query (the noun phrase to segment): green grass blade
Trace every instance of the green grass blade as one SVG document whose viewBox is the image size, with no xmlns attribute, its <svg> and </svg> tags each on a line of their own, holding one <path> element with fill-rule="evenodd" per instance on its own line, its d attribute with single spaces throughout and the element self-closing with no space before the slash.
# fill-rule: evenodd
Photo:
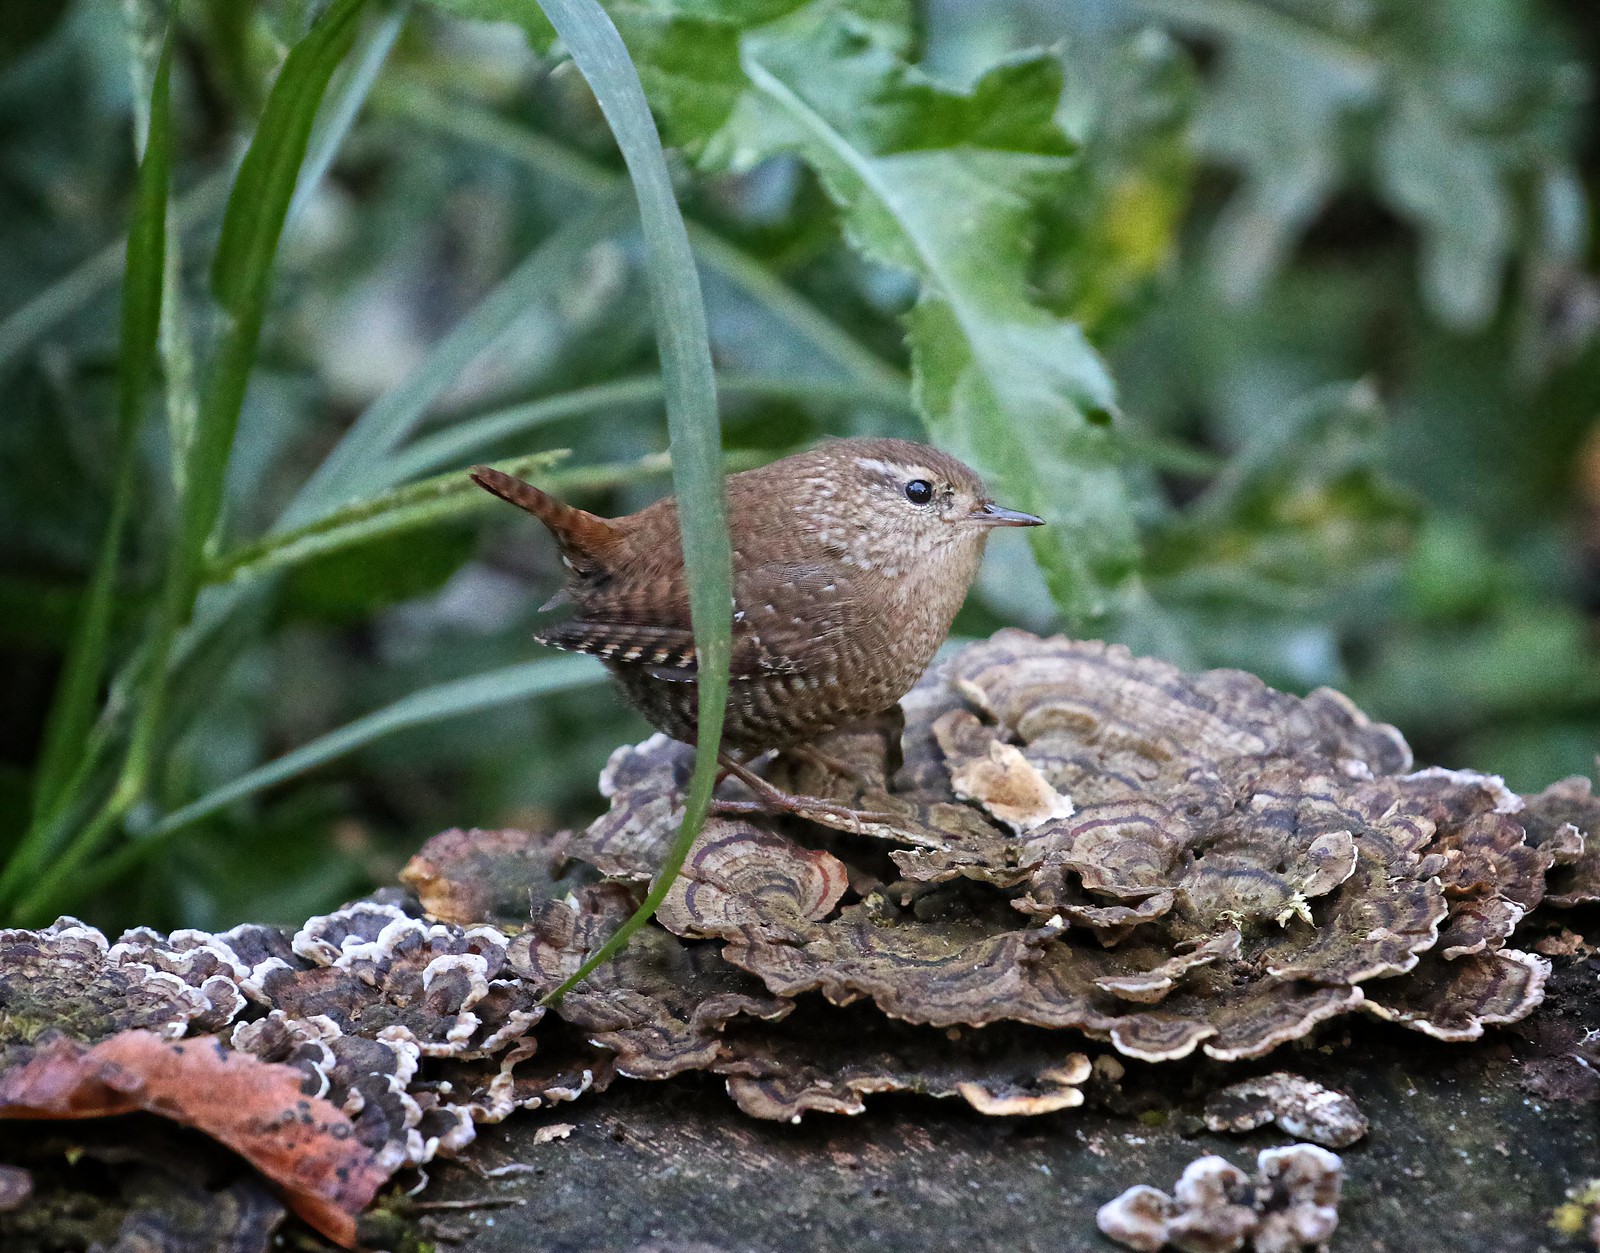
<svg viewBox="0 0 1600 1253">
<path fill-rule="evenodd" d="M 366 0 L 338 0 L 290 52 L 269 95 L 257 131 L 235 179 L 212 268 L 212 288 L 229 320 L 216 355 L 191 449 L 178 530 L 163 591 L 161 619 L 151 657 L 147 689 L 130 745 L 128 777 L 140 786 L 159 734 L 168 659 L 178 631 L 189 615 L 201 581 L 204 548 L 220 515 L 227 467 L 270 293 L 274 259 L 316 114 L 334 70 L 351 47 Z"/>
<path fill-rule="evenodd" d="M 273 262 L 317 110 L 335 69 L 351 47 L 366 0 L 337 0 L 288 55 L 270 92 L 254 137 L 234 181 L 212 270 L 212 287 L 226 318 L 190 451 L 179 512 L 150 646 L 143 655 L 138 709 L 115 788 L 98 813 L 74 835 L 21 908 L 23 912 L 73 878 L 145 792 L 163 730 L 169 665 L 175 644 L 201 585 L 205 547 L 221 513 L 226 471 L 271 288 Z M 0 878 L 0 890 L 16 886 Z"/>
<path fill-rule="evenodd" d="M 615 197 L 613 203 L 570 223 L 545 240 L 433 349 L 411 375 L 364 410 L 319 469 L 303 484 L 259 547 L 267 551 L 281 538 L 315 527 L 343 506 L 373 496 L 412 475 L 398 472 L 394 457 L 386 455 L 424 419 L 435 400 L 455 383 L 464 369 L 499 338 L 534 301 L 552 299 L 591 247 L 622 228 L 629 215 L 627 202 Z M 177 647 L 180 663 L 226 622 L 240 604 L 241 582 L 211 588 Z"/>
<path fill-rule="evenodd" d="M 728 691 L 732 601 L 731 548 L 727 528 L 716 395 L 703 300 L 688 235 L 672 187 L 659 137 L 636 71 L 614 26 L 595 0 L 539 0 L 543 9 L 590 85 L 623 154 L 638 199 L 662 370 L 693 627 L 698 657 L 699 706 L 695 763 L 680 830 L 644 903 L 573 976 L 545 999 L 554 999 L 624 947 L 631 936 L 650 919 L 677 874 L 706 818 L 713 790 Z"/>
<path fill-rule="evenodd" d="M 139 167 L 135 205 L 127 241 L 117 381 L 118 391 L 117 462 L 109 521 L 49 718 L 36 779 L 33 814 L 37 824 L 54 810 L 83 752 L 93 720 L 108 648 L 120 553 L 132 506 L 138 471 L 138 434 L 155 357 L 162 303 L 167 208 L 172 154 L 170 91 L 172 36 L 170 26 L 159 57 L 151 90 L 150 120 L 144 154 Z"/>
<path fill-rule="evenodd" d="M 573 655 L 544 658 L 428 687 L 353 721 L 235 779 L 164 817 L 134 842 L 78 877 L 73 891 L 86 892 L 116 880 L 182 830 L 244 798 L 298 776 L 399 731 L 480 712 L 517 701 L 598 684 L 606 678 L 602 666 L 586 656 Z M 57 908 L 63 877 L 52 874 L 23 902 L 18 912 L 22 917 L 43 918 Z"/>
<path fill-rule="evenodd" d="M 126 238 L 107 245 L 0 321 L 0 371 L 75 313 L 112 288 L 124 272 L 127 254 Z M 173 231 L 188 231 L 209 222 L 225 203 L 232 176 L 231 169 L 213 174 L 173 202 Z"/>
<path fill-rule="evenodd" d="M 455 471 L 341 506 L 300 528 L 273 533 L 258 542 L 236 549 L 208 570 L 209 582 L 258 577 L 295 567 L 309 560 L 382 538 L 487 510 L 495 501 L 464 474 Z M 549 490 L 557 488 L 548 471 L 565 453 L 548 451 L 498 463 L 496 467 L 517 477 L 530 478 Z M 660 458 L 659 464 L 645 467 L 646 471 L 665 471 L 665 460 Z M 620 472 L 613 477 L 620 482 L 630 476 Z"/>
<path fill-rule="evenodd" d="M 578 215 L 543 242 L 433 349 L 415 373 L 364 411 L 297 494 L 276 525 L 281 530 L 303 526 L 353 498 L 393 485 L 398 478 L 388 466 L 389 456 L 421 422 L 436 398 L 452 385 L 464 369 L 509 328 L 533 302 L 555 292 L 592 247 L 618 231 L 629 217 L 627 202 L 617 198 L 597 212 Z"/>
<path fill-rule="evenodd" d="M 546 176 L 560 180 L 581 194 L 598 195 L 615 188 L 620 178 L 553 141 L 471 103 L 449 99 L 415 83 L 394 82 L 374 95 L 375 110 L 427 128 L 436 133 L 485 148 Z M 907 388 L 907 379 L 845 331 L 814 304 L 785 284 L 771 269 L 700 223 L 686 223 L 690 241 L 701 263 L 755 303 L 845 376 L 887 388 Z"/>
<path fill-rule="evenodd" d="M 462 472 L 458 470 L 346 505 L 300 529 L 272 534 L 225 557 L 208 572 L 210 582 L 245 581 L 288 570 L 312 560 L 401 533 L 500 509 L 494 498 L 481 490 Z M 671 472 L 671 457 L 665 453 L 653 453 L 629 462 L 596 464 L 551 471 L 549 467 L 567 454 L 564 449 L 490 463 L 499 470 L 531 481 L 553 495 L 610 489 Z M 752 467 L 766 458 L 747 452 L 735 452 L 724 458 L 728 473 Z"/>
<path fill-rule="evenodd" d="M 395 479 L 403 481 L 439 468 L 466 465 L 480 449 L 508 438 L 565 419 L 588 416 L 611 408 L 662 401 L 666 387 L 658 374 L 619 379 L 558 394 L 467 419 L 416 441 L 393 456 L 388 468 Z M 906 386 L 878 386 L 844 382 L 815 381 L 803 378 L 717 374 L 716 387 L 719 400 L 742 397 L 829 404 L 860 404 L 916 415 Z"/>
<path fill-rule="evenodd" d="M 377 22 L 351 66 L 348 76 L 324 114 L 323 121 L 312 137 L 286 217 L 290 223 L 296 221 L 312 200 L 359 115 L 409 16 L 410 3 L 399 3 Z"/>
</svg>

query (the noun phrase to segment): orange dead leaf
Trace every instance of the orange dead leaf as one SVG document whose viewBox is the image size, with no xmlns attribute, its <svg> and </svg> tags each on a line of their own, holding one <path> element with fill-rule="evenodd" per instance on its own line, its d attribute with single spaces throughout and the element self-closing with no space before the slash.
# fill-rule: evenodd
<svg viewBox="0 0 1600 1253">
<path fill-rule="evenodd" d="M 144 1110 L 200 1130 L 238 1153 L 282 1189 L 289 1205 L 309 1224 L 344 1247 L 354 1246 L 357 1219 L 388 1176 L 357 1138 L 349 1118 L 329 1102 L 302 1094 L 303 1073 L 291 1066 L 263 1062 L 250 1055 L 229 1050 L 213 1037 L 168 1041 L 147 1030 L 127 1030 L 89 1047 L 63 1037 L 40 1046 L 28 1061 L 0 1074 L 0 1117 L 44 1119 L 91 1118 Z"/>
</svg>

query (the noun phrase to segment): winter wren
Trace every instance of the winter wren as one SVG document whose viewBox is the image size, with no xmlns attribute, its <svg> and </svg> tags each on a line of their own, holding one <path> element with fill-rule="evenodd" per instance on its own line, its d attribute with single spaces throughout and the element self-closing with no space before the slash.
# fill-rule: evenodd
<svg viewBox="0 0 1600 1253">
<path fill-rule="evenodd" d="M 994 505 L 972 469 L 933 448 L 887 437 L 838 440 L 727 479 L 734 590 L 730 694 L 723 742 L 746 756 L 797 743 L 892 707 L 914 684 L 941 645 L 977 571 L 987 535 L 993 527 L 1041 525 L 1041 519 Z M 675 500 L 667 498 L 624 518 L 602 519 L 493 469 L 477 466 L 471 475 L 480 486 L 537 517 L 554 536 L 569 575 L 561 601 L 573 602 L 577 614 L 536 634 L 544 645 L 594 654 L 606 664 L 636 709 L 671 738 L 693 743 L 697 716 L 696 662 Z"/>
</svg>

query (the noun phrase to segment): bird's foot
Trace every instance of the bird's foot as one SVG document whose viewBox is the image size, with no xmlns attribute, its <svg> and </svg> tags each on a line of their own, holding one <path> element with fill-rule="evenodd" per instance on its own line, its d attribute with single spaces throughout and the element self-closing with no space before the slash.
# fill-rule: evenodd
<svg viewBox="0 0 1600 1253">
<path fill-rule="evenodd" d="M 787 792 L 764 779 L 744 765 L 724 755 L 722 764 L 726 773 L 738 779 L 758 797 L 755 801 L 732 800 L 713 800 L 713 812 L 725 815 L 761 815 L 775 812 L 788 813 L 838 829 L 860 832 L 870 827 L 897 823 L 900 816 L 888 813 L 859 809 L 825 798 Z"/>
</svg>

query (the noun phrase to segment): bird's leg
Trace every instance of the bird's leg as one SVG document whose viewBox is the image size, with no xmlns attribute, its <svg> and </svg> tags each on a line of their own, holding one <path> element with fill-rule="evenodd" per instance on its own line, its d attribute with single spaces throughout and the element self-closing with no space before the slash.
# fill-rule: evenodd
<svg viewBox="0 0 1600 1253">
<path fill-rule="evenodd" d="M 875 782 L 860 768 L 851 763 L 826 752 L 812 744 L 802 742 L 789 745 L 781 750 L 779 754 L 806 761 L 828 772 L 851 780 L 864 790 L 872 788 Z"/>
<path fill-rule="evenodd" d="M 723 814 L 751 815 L 784 812 L 847 830 L 858 831 L 868 825 L 897 822 L 897 815 L 858 809 L 819 797 L 793 794 L 780 789 L 725 753 L 719 759 L 725 771 L 745 784 L 759 799 L 753 802 L 716 800 L 712 803 L 714 811 Z"/>
</svg>

